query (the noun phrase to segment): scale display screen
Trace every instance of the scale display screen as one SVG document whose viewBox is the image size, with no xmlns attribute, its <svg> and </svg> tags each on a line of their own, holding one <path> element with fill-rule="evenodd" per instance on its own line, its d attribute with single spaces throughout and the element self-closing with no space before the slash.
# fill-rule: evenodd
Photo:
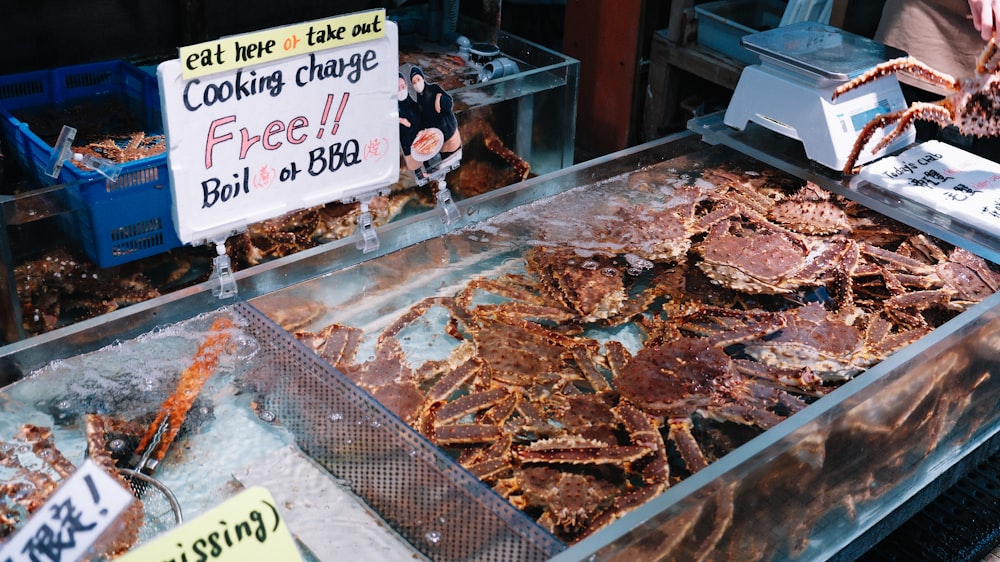
<svg viewBox="0 0 1000 562">
<path fill-rule="evenodd" d="M 887 113 L 890 111 L 888 100 L 883 98 L 878 100 L 876 105 L 864 111 L 855 114 L 850 117 L 851 122 L 854 132 L 860 132 L 866 124 L 879 115 Z"/>
</svg>

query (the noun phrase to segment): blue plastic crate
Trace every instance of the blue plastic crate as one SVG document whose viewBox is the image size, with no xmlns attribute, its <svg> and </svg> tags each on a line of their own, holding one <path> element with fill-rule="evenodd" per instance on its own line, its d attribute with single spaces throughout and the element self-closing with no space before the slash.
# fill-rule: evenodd
<svg viewBox="0 0 1000 562">
<path fill-rule="evenodd" d="M 102 268 L 121 264 L 167 251 L 181 245 L 174 228 L 172 211 L 173 203 L 168 174 L 166 153 L 123 164 L 116 181 L 110 181 L 96 172 L 82 170 L 69 163 L 63 166 L 58 178 L 52 178 L 44 172 L 54 149 L 31 130 L 30 125 L 13 116 L 13 112 L 58 109 L 74 103 L 111 97 L 142 124 L 145 134 L 157 134 L 163 131 L 158 85 L 154 76 L 124 61 L 110 61 L 4 76 L 0 76 L 0 117 L 6 152 L 14 155 L 42 185 L 69 184 L 67 191 L 78 210 L 63 216 L 64 224 L 91 260 Z"/>
</svg>

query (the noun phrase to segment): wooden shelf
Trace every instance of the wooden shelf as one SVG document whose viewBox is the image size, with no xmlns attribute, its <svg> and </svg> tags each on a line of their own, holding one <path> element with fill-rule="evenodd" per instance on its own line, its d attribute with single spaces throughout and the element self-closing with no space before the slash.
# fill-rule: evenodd
<svg viewBox="0 0 1000 562">
<path fill-rule="evenodd" d="M 669 29 L 655 32 L 650 52 L 649 87 L 645 102 L 644 139 L 651 140 L 662 136 L 675 120 L 680 104 L 680 86 L 685 73 L 690 73 L 730 90 L 734 90 L 745 64 L 723 54 L 694 43 L 683 45 L 671 40 Z"/>
</svg>

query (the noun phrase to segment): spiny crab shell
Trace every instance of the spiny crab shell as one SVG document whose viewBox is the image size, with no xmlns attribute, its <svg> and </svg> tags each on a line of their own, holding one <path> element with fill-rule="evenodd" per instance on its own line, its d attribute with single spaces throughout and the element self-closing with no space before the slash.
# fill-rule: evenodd
<svg viewBox="0 0 1000 562">
<path fill-rule="evenodd" d="M 687 419 L 696 413 L 712 419 L 758 426 L 765 429 L 772 427 L 784 419 L 784 415 L 772 411 L 778 405 L 795 412 L 806 405 L 794 397 L 780 390 L 752 380 L 740 374 L 729 356 L 722 350 L 710 344 L 707 339 L 682 337 L 660 345 L 641 349 L 614 378 L 615 386 L 622 396 L 645 412 L 670 419 Z"/>
<path fill-rule="evenodd" d="M 610 258 L 600 255 L 583 255 L 568 247 L 545 246 L 532 248 L 525 256 L 527 269 L 538 276 L 549 297 L 577 313 L 587 322 L 609 318 L 618 312 L 628 297 L 620 267 Z"/>
<path fill-rule="evenodd" d="M 851 252 L 855 243 L 849 239 L 835 237 L 830 239 L 806 238 L 778 228 L 730 217 L 712 226 L 704 240 L 696 248 L 703 258 L 697 265 L 714 281 L 731 289 L 752 294 L 779 294 L 795 292 L 805 286 L 817 286 L 825 283 L 830 274 Z"/>
<path fill-rule="evenodd" d="M 839 314 L 827 311 L 821 303 L 810 303 L 784 313 L 786 326 L 777 332 L 757 340 L 744 343 L 744 350 L 746 354 L 766 365 L 784 368 L 797 368 L 810 367 L 819 377 L 846 379 L 871 365 L 874 358 L 865 353 L 865 335 L 860 329 L 842 320 Z"/>
<path fill-rule="evenodd" d="M 768 219 L 787 228 L 803 234 L 822 235 L 839 233 L 849 228 L 848 216 L 841 205 L 831 200 L 831 194 L 810 182 L 788 197 L 774 205 L 767 214 Z"/>
<path fill-rule="evenodd" d="M 660 263 L 671 263 L 681 260 L 690 249 L 692 236 L 703 231 L 705 227 L 697 213 L 699 207 L 709 195 L 709 190 L 702 186 L 694 185 L 684 185 L 672 189 L 668 200 L 661 206 L 653 207 L 621 201 L 610 214 L 587 217 L 588 245 L 592 250 L 612 254 L 632 254 L 644 259 Z"/>
</svg>

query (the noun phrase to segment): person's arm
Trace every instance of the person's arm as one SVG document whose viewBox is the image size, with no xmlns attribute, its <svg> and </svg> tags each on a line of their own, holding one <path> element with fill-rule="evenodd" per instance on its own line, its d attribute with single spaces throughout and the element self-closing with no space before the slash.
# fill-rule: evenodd
<svg viewBox="0 0 1000 562">
<path fill-rule="evenodd" d="M 979 31 L 984 41 L 987 41 L 994 36 L 1000 11 L 1000 0 L 968 0 L 975 29 Z"/>
<path fill-rule="evenodd" d="M 453 99 L 451 95 L 445 92 L 440 95 L 439 100 L 439 104 L 440 108 L 439 112 L 452 112 L 454 107 Z"/>
</svg>

